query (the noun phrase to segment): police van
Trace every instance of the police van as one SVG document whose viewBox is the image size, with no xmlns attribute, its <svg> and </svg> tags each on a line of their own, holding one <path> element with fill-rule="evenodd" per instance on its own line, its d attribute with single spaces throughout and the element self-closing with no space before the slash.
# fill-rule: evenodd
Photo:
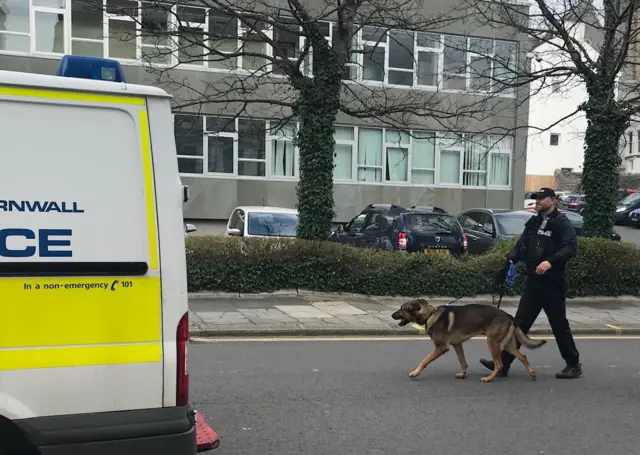
<svg viewBox="0 0 640 455">
<path fill-rule="evenodd" d="M 169 94 L 158 88 L 126 84 L 119 64 L 112 60 L 65 56 L 56 75 L 40 75 L 0 71 L 0 366 L 0 455 L 17 453 L 117 455 L 185 455 L 196 452 L 195 413 L 188 401 L 187 343 L 188 339 L 188 312 L 182 204 L 185 197 L 178 173 Z"/>
</svg>

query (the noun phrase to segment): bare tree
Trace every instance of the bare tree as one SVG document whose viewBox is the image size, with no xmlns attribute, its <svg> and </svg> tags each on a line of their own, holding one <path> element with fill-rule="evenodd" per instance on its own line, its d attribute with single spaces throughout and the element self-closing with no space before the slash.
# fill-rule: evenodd
<svg viewBox="0 0 640 455">
<path fill-rule="evenodd" d="M 300 125 L 293 138 L 299 149 L 299 182 L 298 187 L 299 237 L 311 239 L 326 239 L 330 232 L 333 213 L 334 122 L 339 115 L 365 120 L 375 118 L 377 122 L 408 133 L 424 116 L 437 120 L 445 131 L 458 131 L 493 116 L 512 115 L 516 101 L 500 99 L 501 92 L 513 90 L 514 65 L 518 60 L 515 45 L 506 47 L 503 52 L 494 52 L 492 40 L 477 40 L 476 55 L 483 56 L 470 64 L 466 59 L 467 39 L 463 37 L 442 43 L 427 32 L 441 30 L 454 23 L 471 23 L 473 11 L 460 7 L 460 1 L 435 3 L 440 8 L 425 15 L 422 0 L 318 0 L 311 2 L 300 0 L 277 1 L 273 0 L 144 0 L 143 13 L 131 8 L 129 0 L 108 0 L 105 5 L 109 14 L 126 15 L 139 23 L 138 36 L 122 36 L 123 41 L 136 39 L 144 48 L 149 70 L 158 76 L 158 82 L 180 96 L 175 107 L 182 109 L 205 106 L 226 114 L 233 112 L 235 117 L 258 114 L 277 120 L 273 134 L 291 135 L 288 122 L 295 118 Z M 468 72 L 476 72 L 479 82 L 472 88 L 485 96 L 455 96 L 439 91 L 401 89 L 413 86 L 414 73 L 401 66 L 385 75 L 384 46 L 389 46 L 391 59 L 406 56 L 422 85 L 439 85 L 437 65 L 434 72 L 432 60 L 416 61 L 413 48 L 459 47 L 466 57 L 459 62 L 449 63 L 447 83 L 453 86 Z M 172 69 L 178 65 L 204 63 L 228 72 L 193 88 Z M 369 80 L 386 83 L 374 85 L 360 83 L 364 71 Z M 154 11 L 171 19 L 154 22 Z M 173 67 L 166 57 L 177 52 L 178 58 Z M 207 19 L 197 7 L 210 9 Z M 492 133 L 506 134 L 509 128 Z M 492 49 L 482 49 L 488 41 Z M 414 31 L 425 31 L 415 38 Z"/>
<path fill-rule="evenodd" d="M 539 44 L 538 49 L 544 49 L 532 55 L 532 65 L 519 71 L 517 82 L 531 84 L 532 90 L 536 87 L 557 85 L 561 88 L 581 83 L 586 89 L 587 96 L 564 121 L 575 115 L 585 115 L 587 125 L 584 134 L 584 160 L 581 185 L 587 197 L 588 205 L 585 211 L 585 235 L 609 238 L 613 227 L 617 200 L 621 137 L 640 110 L 640 88 L 638 74 L 639 53 L 638 26 L 640 0 L 531 0 L 531 8 L 523 7 L 521 2 L 510 0 L 467 0 L 467 5 L 475 11 L 476 20 L 511 27 L 529 35 Z M 551 64 L 535 64 L 544 61 Z"/>
</svg>

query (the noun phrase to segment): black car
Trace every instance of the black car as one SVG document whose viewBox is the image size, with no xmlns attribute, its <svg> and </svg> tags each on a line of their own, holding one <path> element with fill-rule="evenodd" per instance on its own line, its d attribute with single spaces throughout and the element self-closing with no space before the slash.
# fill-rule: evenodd
<svg viewBox="0 0 640 455">
<path fill-rule="evenodd" d="M 472 209 L 463 212 L 457 217 L 468 240 L 468 252 L 473 255 L 485 253 L 494 243 L 522 234 L 525 222 L 535 215 L 534 211 L 499 209 Z M 583 227 L 583 217 L 576 213 L 564 210 L 560 210 L 571 221 L 578 236 L 582 235 Z M 620 241 L 622 237 L 615 231 L 612 235 L 612 240 Z"/>
<path fill-rule="evenodd" d="M 456 217 L 437 207 L 415 206 L 408 208 L 390 204 L 370 204 L 359 215 L 344 225 L 340 225 L 330 236 L 330 241 L 362 247 L 382 249 L 388 251 L 400 251 L 410 253 L 418 252 L 428 254 L 450 254 L 458 256 L 466 252 L 467 248 L 466 238 Z"/>
<path fill-rule="evenodd" d="M 632 193 L 623 198 L 618 204 L 614 217 L 615 224 L 626 225 L 634 225 L 634 223 L 630 216 L 633 211 L 640 208 L 640 193 Z"/>
</svg>

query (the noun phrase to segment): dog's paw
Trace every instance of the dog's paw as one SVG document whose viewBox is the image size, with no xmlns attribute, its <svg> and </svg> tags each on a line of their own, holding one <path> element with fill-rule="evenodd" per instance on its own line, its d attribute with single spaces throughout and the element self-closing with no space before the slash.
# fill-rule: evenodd
<svg viewBox="0 0 640 455">
<path fill-rule="evenodd" d="M 419 376 L 420 372 L 420 371 L 415 370 L 411 372 L 407 375 L 411 378 L 415 378 Z"/>
<path fill-rule="evenodd" d="M 466 379 L 467 375 L 468 374 L 464 373 L 460 372 L 461 373 L 458 373 L 454 376 L 458 379 Z"/>
<path fill-rule="evenodd" d="M 483 377 L 479 380 L 484 383 L 488 383 L 492 382 L 493 379 L 489 377 Z"/>
</svg>

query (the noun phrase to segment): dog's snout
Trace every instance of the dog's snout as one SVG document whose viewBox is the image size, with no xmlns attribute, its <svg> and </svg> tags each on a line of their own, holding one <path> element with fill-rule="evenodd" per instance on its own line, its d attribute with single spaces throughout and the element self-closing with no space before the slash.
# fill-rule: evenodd
<svg viewBox="0 0 640 455">
<path fill-rule="evenodd" d="M 390 316 L 395 320 L 403 319 L 402 318 L 401 311 L 399 310 L 395 312 Z"/>
</svg>

